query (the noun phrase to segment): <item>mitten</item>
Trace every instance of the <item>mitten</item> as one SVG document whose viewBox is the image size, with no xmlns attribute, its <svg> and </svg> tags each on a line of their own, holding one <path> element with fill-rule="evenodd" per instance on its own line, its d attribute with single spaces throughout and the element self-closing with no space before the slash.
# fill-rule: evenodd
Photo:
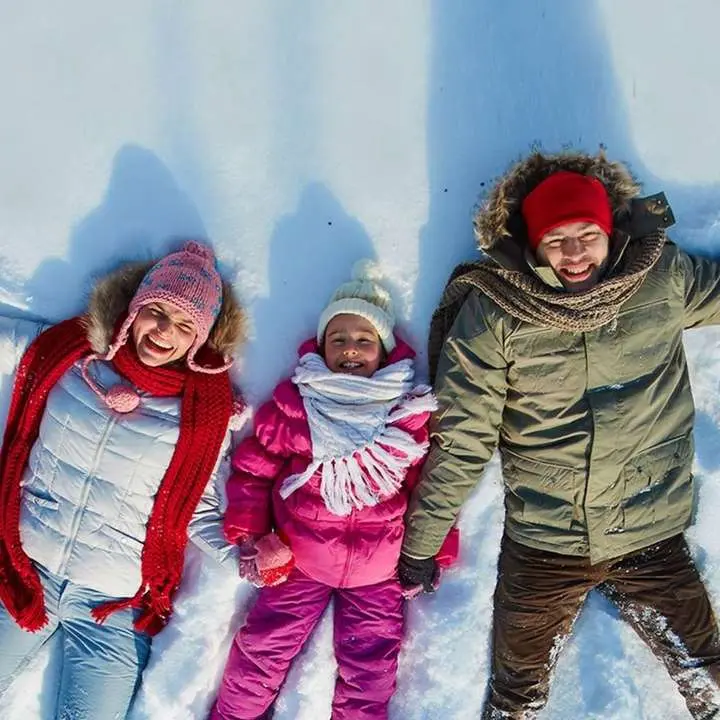
<svg viewBox="0 0 720 720">
<path fill-rule="evenodd" d="M 294 566 L 294 559 L 291 551 L 280 539 L 276 534 L 270 533 L 257 539 L 248 539 L 239 547 L 239 574 L 257 587 L 272 586 L 280 584 L 286 580 Z"/>
<path fill-rule="evenodd" d="M 434 558 L 417 559 L 401 554 L 398 565 L 398 577 L 404 596 L 409 599 L 415 597 L 421 593 L 434 593 L 439 584 L 440 572 Z"/>
<path fill-rule="evenodd" d="M 255 559 L 256 567 L 263 586 L 274 586 L 286 581 L 295 565 L 294 557 L 289 547 L 274 533 L 269 533 L 258 540 L 255 544 L 258 553 Z"/>
</svg>

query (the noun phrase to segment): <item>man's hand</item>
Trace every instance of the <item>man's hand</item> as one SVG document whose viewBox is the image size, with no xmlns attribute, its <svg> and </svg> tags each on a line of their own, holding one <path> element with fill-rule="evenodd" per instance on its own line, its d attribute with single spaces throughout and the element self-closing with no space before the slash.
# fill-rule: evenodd
<svg viewBox="0 0 720 720">
<path fill-rule="evenodd" d="M 398 577 L 404 595 L 408 600 L 422 593 L 434 593 L 439 585 L 440 573 L 434 558 L 418 559 L 401 554 L 398 565 Z"/>
</svg>

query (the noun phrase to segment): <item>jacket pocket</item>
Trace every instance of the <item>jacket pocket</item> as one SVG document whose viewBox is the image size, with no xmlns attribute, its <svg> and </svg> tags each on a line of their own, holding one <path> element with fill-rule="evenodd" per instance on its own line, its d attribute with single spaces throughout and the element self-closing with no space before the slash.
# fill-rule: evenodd
<svg viewBox="0 0 720 720">
<path fill-rule="evenodd" d="M 574 469 L 531 459 L 503 448 L 502 453 L 503 474 L 505 485 L 505 505 L 509 516 L 524 523 L 542 527 L 561 529 L 569 529 L 572 524 L 574 512 L 577 473 Z"/>
<path fill-rule="evenodd" d="M 622 349 L 622 371 L 627 373 L 627 379 L 644 375 L 655 371 L 660 363 L 667 359 L 678 340 L 678 332 L 682 329 L 674 326 L 673 319 L 676 315 L 673 311 L 667 298 L 663 297 L 623 310 L 618 317 L 617 333 Z"/>
<path fill-rule="evenodd" d="M 623 473 L 624 483 L 624 497 L 622 503 L 625 527 L 636 527 L 659 523 L 677 524 L 689 520 L 692 509 L 693 495 L 693 479 L 690 470 L 693 448 L 691 437 L 683 436 L 659 444 L 639 454 L 626 465 Z"/>
<path fill-rule="evenodd" d="M 57 510 L 59 507 L 59 502 L 48 493 L 39 491 L 36 489 L 32 489 L 28 486 L 23 487 L 23 496 L 29 503 L 31 511 L 34 505 L 37 508 L 42 508 L 48 510 Z"/>
<path fill-rule="evenodd" d="M 136 538 L 117 529 L 109 525 L 104 525 L 100 528 L 100 532 L 110 539 L 116 541 L 122 545 L 131 549 L 138 554 L 142 554 L 143 543 Z"/>
</svg>

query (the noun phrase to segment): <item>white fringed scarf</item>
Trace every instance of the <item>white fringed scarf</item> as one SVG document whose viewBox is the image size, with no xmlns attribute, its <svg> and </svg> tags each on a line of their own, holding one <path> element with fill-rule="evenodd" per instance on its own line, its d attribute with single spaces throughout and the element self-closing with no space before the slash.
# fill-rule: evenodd
<svg viewBox="0 0 720 720">
<path fill-rule="evenodd" d="M 408 433 L 392 425 L 403 418 L 437 409 L 436 401 L 428 386 L 413 386 L 414 364 L 410 359 L 402 360 L 380 369 L 368 378 L 330 371 L 321 356 L 315 353 L 307 353 L 301 357 L 292 379 L 302 396 L 311 434 L 313 458 L 304 472 L 287 477 L 280 488 L 281 497 L 286 498 L 309 481 L 316 471 L 321 470 L 321 493 L 328 511 L 340 516 L 346 516 L 355 508 L 371 507 L 400 490 L 408 467 L 427 452 L 428 442 L 419 443 Z"/>
</svg>

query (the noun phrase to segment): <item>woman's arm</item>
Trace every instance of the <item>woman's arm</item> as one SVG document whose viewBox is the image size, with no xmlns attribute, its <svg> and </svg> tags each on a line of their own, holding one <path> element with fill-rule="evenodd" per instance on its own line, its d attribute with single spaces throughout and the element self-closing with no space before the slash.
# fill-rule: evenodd
<svg viewBox="0 0 720 720">
<path fill-rule="evenodd" d="M 230 433 L 228 432 L 216 467 L 209 480 L 188 526 L 188 537 L 200 550 L 214 558 L 218 563 L 236 568 L 238 559 L 237 546 L 227 540 L 223 531 L 224 500 L 221 489 L 227 476 L 229 467 L 229 461 L 227 457 L 230 441 Z"/>
<path fill-rule="evenodd" d="M 27 316 L 23 317 L 3 314 L 7 308 L 0 306 L 0 374 L 8 375 L 14 372 L 23 354 L 32 341 L 45 330 L 50 327 L 50 323 L 40 319 Z"/>
</svg>

